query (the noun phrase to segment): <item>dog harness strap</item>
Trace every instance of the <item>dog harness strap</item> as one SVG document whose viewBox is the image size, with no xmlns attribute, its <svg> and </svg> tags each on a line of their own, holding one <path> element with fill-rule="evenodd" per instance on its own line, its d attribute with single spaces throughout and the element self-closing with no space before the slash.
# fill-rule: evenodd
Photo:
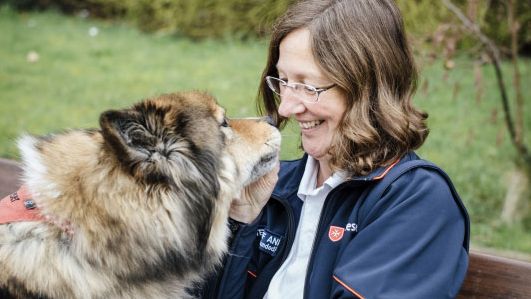
<svg viewBox="0 0 531 299">
<path fill-rule="evenodd" d="M 13 222 L 30 221 L 43 221 L 45 218 L 40 214 L 40 210 L 38 209 L 29 192 L 23 184 L 18 191 L 7 196 L 0 200 L 0 224 L 4 224 Z"/>
</svg>

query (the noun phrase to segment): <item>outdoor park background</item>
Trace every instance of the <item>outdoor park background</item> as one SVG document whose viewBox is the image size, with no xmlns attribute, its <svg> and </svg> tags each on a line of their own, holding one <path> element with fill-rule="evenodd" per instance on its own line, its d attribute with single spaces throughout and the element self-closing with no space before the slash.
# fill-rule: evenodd
<svg viewBox="0 0 531 299">
<path fill-rule="evenodd" d="M 97 127 L 99 114 L 108 109 L 126 107 L 144 98 L 173 91 L 194 89 L 205 90 L 215 95 L 231 117 L 256 115 L 255 97 L 261 72 L 266 60 L 267 34 L 271 22 L 291 1 L 220 1 L 68 0 L 12 1 L 0 0 L 0 158 L 19 159 L 15 141 L 21 133 L 45 134 L 71 128 Z M 501 254 L 531 260 L 531 216 L 529 168 L 518 155 L 507 130 L 494 69 L 478 39 L 463 29 L 460 22 L 440 1 L 424 0 L 397 0 L 402 10 L 421 74 L 415 99 L 416 104 L 429 113 L 430 134 L 425 144 L 418 152 L 421 156 L 438 164 L 449 173 L 469 211 L 472 223 L 472 248 L 484 250 L 493 250 Z M 502 69 L 512 113 L 523 112 L 523 142 L 529 146 L 531 125 L 530 88 L 531 4 L 526 1 L 515 1 L 515 19 L 518 25 L 517 50 L 523 105 L 515 105 L 514 64 L 511 58 L 510 23 L 507 16 L 510 1 L 454 0 L 458 5 L 502 51 Z M 282 159 L 292 159 L 300 156 L 298 131 L 294 125 L 283 130 Z M 516 194 L 519 199 L 507 220 L 501 216 L 507 194 Z"/>
</svg>

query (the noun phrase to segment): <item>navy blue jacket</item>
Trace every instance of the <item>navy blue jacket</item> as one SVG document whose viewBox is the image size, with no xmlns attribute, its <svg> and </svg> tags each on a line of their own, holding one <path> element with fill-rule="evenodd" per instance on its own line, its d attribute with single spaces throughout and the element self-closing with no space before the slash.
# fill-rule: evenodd
<svg viewBox="0 0 531 299">
<path fill-rule="evenodd" d="M 468 264 L 469 222 L 467 213 L 459 197 L 446 174 L 436 166 L 411 153 L 390 167 L 377 169 L 367 176 L 353 178 L 334 188 L 326 198 L 320 219 L 315 240 L 307 240 L 313 247 L 306 275 L 304 298 L 451 298 L 455 297 L 464 279 Z M 279 179 L 271 198 L 256 221 L 247 225 L 241 225 L 235 232 L 229 253 L 219 274 L 207 287 L 203 298 L 262 298 L 266 292 L 270 281 L 288 255 L 294 239 L 303 203 L 298 197 L 297 193 L 306 162 L 306 156 L 299 160 L 281 163 Z"/>
</svg>

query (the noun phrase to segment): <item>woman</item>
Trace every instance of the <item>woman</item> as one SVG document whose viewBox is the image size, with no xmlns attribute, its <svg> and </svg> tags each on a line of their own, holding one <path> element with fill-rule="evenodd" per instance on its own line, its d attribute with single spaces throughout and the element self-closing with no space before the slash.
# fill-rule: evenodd
<svg viewBox="0 0 531 299">
<path fill-rule="evenodd" d="M 299 160 L 281 163 L 279 173 L 273 172 L 242 193 L 242 197 L 234 203 L 230 212 L 233 235 L 231 251 L 219 276 L 211 284 L 206 298 L 455 298 L 465 275 L 468 262 L 468 216 L 450 181 L 440 169 L 419 159 L 412 151 L 421 146 L 428 133 L 425 121 L 428 115 L 412 107 L 411 98 L 416 86 L 417 75 L 411 52 L 406 42 L 401 16 L 393 0 L 309 0 L 300 2 L 290 8 L 273 29 L 268 60 L 260 90 L 263 110 L 281 126 L 290 118 L 299 123 L 305 156 Z M 255 204 L 245 204 L 251 199 Z"/>
</svg>

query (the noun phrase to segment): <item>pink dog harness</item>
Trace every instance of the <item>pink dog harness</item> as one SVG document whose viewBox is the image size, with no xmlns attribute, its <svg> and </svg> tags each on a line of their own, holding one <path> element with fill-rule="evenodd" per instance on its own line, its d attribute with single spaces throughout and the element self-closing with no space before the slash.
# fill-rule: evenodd
<svg viewBox="0 0 531 299">
<path fill-rule="evenodd" d="M 67 234 L 72 237 L 74 233 L 74 228 L 69 221 L 60 221 L 54 217 L 41 215 L 40 211 L 26 187 L 23 184 L 18 191 L 7 196 L 0 200 L 0 225 L 14 222 L 35 221 L 43 221 L 57 226 Z"/>
<path fill-rule="evenodd" d="M 45 219 L 40 213 L 40 211 L 37 207 L 30 194 L 25 186 L 21 186 L 18 191 L 7 196 L 0 200 L 0 224 L 4 224 L 8 223 L 26 221 L 44 221 Z"/>
</svg>

